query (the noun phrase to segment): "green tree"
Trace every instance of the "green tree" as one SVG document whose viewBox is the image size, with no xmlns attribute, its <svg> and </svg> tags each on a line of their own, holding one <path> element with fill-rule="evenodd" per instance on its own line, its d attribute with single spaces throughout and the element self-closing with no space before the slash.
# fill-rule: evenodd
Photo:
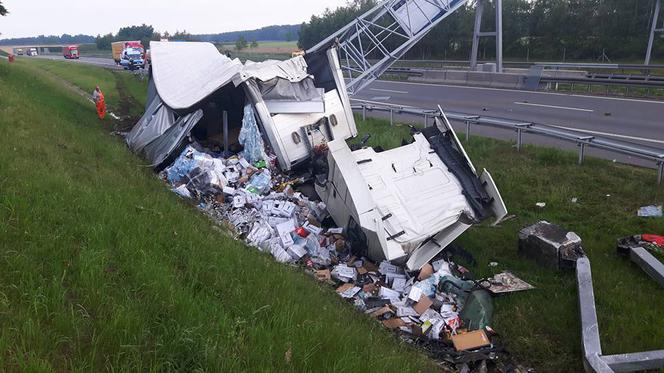
<svg viewBox="0 0 664 373">
<path fill-rule="evenodd" d="M 255 40 L 251 42 L 250 48 L 257 48 L 259 45 L 257 41 Z"/>
<path fill-rule="evenodd" d="M 146 48 L 149 44 L 150 40 L 158 40 L 159 33 L 155 33 L 153 26 L 143 24 L 139 26 L 130 26 L 121 28 L 115 38 L 116 41 L 122 41 L 139 40 Z"/>
<path fill-rule="evenodd" d="M 7 9 L 3 6 L 1 0 L 0 3 L 0 16 L 4 16 L 8 13 Z"/>
<path fill-rule="evenodd" d="M 102 50 L 107 50 L 111 49 L 111 44 L 113 41 L 113 34 L 110 33 L 102 36 L 101 35 L 97 35 L 95 39 L 95 43 L 97 47 L 97 49 Z"/>
<path fill-rule="evenodd" d="M 176 30 L 176 31 L 170 38 L 170 40 L 179 41 L 193 41 L 193 36 L 185 30 L 181 32 Z"/>
<path fill-rule="evenodd" d="M 241 36 L 236 40 L 235 44 L 235 48 L 239 51 L 244 49 L 247 48 L 247 42 L 244 36 Z"/>
<path fill-rule="evenodd" d="M 533 60 L 545 60 L 592 61 L 597 59 L 605 49 L 610 58 L 624 61 L 643 58 L 654 7 L 654 0 L 510 0 L 503 2 L 503 52 L 505 58 L 523 60 L 528 56 Z M 460 8 L 433 29 L 419 42 L 411 48 L 405 58 L 416 59 L 438 59 L 443 58 L 468 59 L 471 51 L 475 9 L 471 5 Z M 350 0 L 347 5 L 333 10 L 327 9 L 323 14 L 312 16 L 309 21 L 301 25 L 298 44 L 301 49 L 308 49 L 346 25 L 375 4 L 375 0 Z M 480 44 L 480 58 L 492 59 L 495 54 L 495 41 L 491 38 L 482 38 Z M 483 31 L 493 31 L 494 1 L 489 1 L 485 6 L 483 17 Z M 664 43 L 657 41 L 653 52 L 655 56 L 664 56 Z M 385 40 L 387 45 L 395 41 Z"/>
</svg>

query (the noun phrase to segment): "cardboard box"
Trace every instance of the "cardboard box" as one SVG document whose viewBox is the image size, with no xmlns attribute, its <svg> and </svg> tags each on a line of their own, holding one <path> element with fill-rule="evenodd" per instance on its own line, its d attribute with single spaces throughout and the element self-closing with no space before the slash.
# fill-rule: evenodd
<svg viewBox="0 0 664 373">
<path fill-rule="evenodd" d="M 406 323 L 400 318 L 391 318 L 393 319 L 384 320 L 383 323 L 384 326 L 390 329 L 396 329 L 406 325 Z"/>
<path fill-rule="evenodd" d="M 434 272 L 434 268 L 431 264 L 427 263 L 422 267 L 418 276 L 418 281 L 421 281 L 431 277 Z"/>
<path fill-rule="evenodd" d="M 417 303 L 413 306 L 414 310 L 419 314 L 417 315 L 421 315 L 433 305 L 433 301 L 427 296 L 426 295 L 422 295 Z"/>
<path fill-rule="evenodd" d="M 325 269 L 323 270 L 317 270 L 315 273 L 315 278 L 320 281 L 330 281 L 331 279 L 331 274 L 329 269 Z"/>
<path fill-rule="evenodd" d="M 472 350 L 491 345 L 491 343 L 484 330 L 479 330 L 461 334 L 456 334 L 451 337 L 454 348 L 458 351 Z"/>
</svg>

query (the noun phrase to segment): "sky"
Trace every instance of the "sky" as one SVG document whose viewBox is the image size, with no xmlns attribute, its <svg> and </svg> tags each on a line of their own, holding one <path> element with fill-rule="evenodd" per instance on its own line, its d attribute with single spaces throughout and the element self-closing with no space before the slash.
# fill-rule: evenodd
<svg viewBox="0 0 664 373">
<path fill-rule="evenodd" d="M 164 0 L 105 0 L 101 1 L 81 0 L 0 0 L 10 13 L 5 17 L 0 17 L 0 39 L 43 35 L 80 34 L 96 35 L 116 32 L 123 26 L 146 24 L 154 26 L 157 32 L 172 32 L 185 30 L 192 34 L 213 33 L 256 29 L 267 25 L 297 24 L 308 20 L 314 14 L 320 14 L 327 8 L 335 8 L 346 3 L 346 0 Z"/>
</svg>

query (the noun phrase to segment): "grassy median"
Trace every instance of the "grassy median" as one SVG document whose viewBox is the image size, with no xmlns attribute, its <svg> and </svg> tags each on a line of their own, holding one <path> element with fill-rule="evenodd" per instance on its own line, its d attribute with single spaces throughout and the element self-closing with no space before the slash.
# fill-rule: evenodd
<svg viewBox="0 0 664 373">
<path fill-rule="evenodd" d="M 123 143 L 102 129 L 90 103 L 54 82 L 40 78 L 26 65 L 0 63 L 0 282 L 0 370 L 100 371 L 173 370 L 243 371 L 312 370 L 358 371 L 369 367 L 378 371 L 420 371 L 435 368 L 433 363 L 407 345 L 399 344 L 381 325 L 361 315 L 328 288 L 295 269 L 275 263 L 272 258 L 231 239 L 194 208 L 170 192 L 140 160 L 127 151 Z"/>
<path fill-rule="evenodd" d="M 0 153 L 0 243 L 3 247 L 0 278 L 1 365 L 10 369 L 41 365 L 59 370 L 139 369 L 340 370 L 426 370 L 434 366 L 337 298 L 330 290 L 230 239 L 187 204 L 175 197 L 117 141 L 100 130 L 91 105 L 50 83 L 34 79 L 34 66 L 12 67 L 0 63 L 0 141 L 6 151 Z M 543 269 L 517 255 L 517 232 L 523 226 L 544 219 L 578 232 L 591 261 L 603 349 L 606 354 L 661 349 L 664 338 L 664 291 L 634 264 L 616 255 L 615 240 L 623 236 L 642 233 L 664 234 L 664 219 L 636 218 L 638 206 L 664 203 L 664 188 L 655 184 L 655 171 L 590 158 L 579 168 L 574 153 L 528 146 L 518 153 L 510 143 L 475 137 L 465 146 L 477 167 L 490 169 L 514 218 L 497 227 L 477 226 L 459 238 L 459 243 L 474 255 L 478 264 L 468 267 L 481 278 L 508 268 L 537 288 L 532 291 L 496 298 L 494 325 L 517 360 L 540 371 L 581 371 L 580 331 L 575 275 Z M 360 135 L 372 133 L 369 146 L 397 147 L 410 131 L 404 125 L 391 128 L 385 120 L 358 121 Z M 104 77 L 103 69 L 91 68 L 80 73 Z M 547 202 L 544 209 L 536 207 L 535 202 Z M 61 69 L 50 68 L 50 72 L 64 74 Z"/>
</svg>

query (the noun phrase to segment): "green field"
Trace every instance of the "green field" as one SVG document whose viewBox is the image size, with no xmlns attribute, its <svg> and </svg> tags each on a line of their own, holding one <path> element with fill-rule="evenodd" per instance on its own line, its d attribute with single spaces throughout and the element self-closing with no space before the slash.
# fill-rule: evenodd
<svg viewBox="0 0 664 373">
<path fill-rule="evenodd" d="M 112 52 L 110 49 L 106 50 L 103 49 L 101 50 L 97 48 L 96 44 L 80 44 L 79 47 L 80 56 L 89 57 L 112 58 Z"/>
<path fill-rule="evenodd" d="M 0 153 L 0 243 L 3 259 L 0 263 L 0 320 L 2 324 L 0 366 L 11 371 L 42 367 L 48 370 L 318 370 L 355 371 L 369 367 L 374 371 L 433 370 L 433 363 L 389 335 L 382 327 L 343 303 L 330 288 L 316 284 L 298 270 L 285 267 L 231 239 L 189 204 L 178 199 L 117 140 L 98 125 L 92 106 L 48 77 L 51 73 L 85 87 L 99 80 L 111 83 L 115 77 L 102 69 L 19 63 L 0 65 L 0 142 L 6 151 Z M 470 230 L 457 241 L 477 258 L 477 265 L 468 267 L 480 278 L 508 268 L 537 288 L 532 291 L 496 298 L 493 328 L 500 333 L 516 360 L 541 372 L 581 371 L 580 331 L 575 275 L 544 269 L 517 256 L 517 230 L 542 218 L 578 232 L 591 261 L 603 351 L 607 354 L 660 349 L 664 340 L 664 291 L 634 264 L 616 255 L 615 244 L 618 237 L 642 233 L 664 234 L 664 219 L 644 219 L 635 217 L 638 206 L 664 203 L 664 188 L 655 184 L 655 171 L 593 159 L 577 167 L 575 153 L 528 146 L 519 152 L 509 143 L 473 136 L 466 148 L 477 167 L 490 169 L 514 218 L 494 228 L 483 224 Z M 408 134 L 407 126 L 390 127 L 386 121 L 358 121 L 359 137 L 371 132 L 370 146 L 397 147 Z M 536 201 L 548 203 L 544 210 L 535 206 Z"/>
</svg>

